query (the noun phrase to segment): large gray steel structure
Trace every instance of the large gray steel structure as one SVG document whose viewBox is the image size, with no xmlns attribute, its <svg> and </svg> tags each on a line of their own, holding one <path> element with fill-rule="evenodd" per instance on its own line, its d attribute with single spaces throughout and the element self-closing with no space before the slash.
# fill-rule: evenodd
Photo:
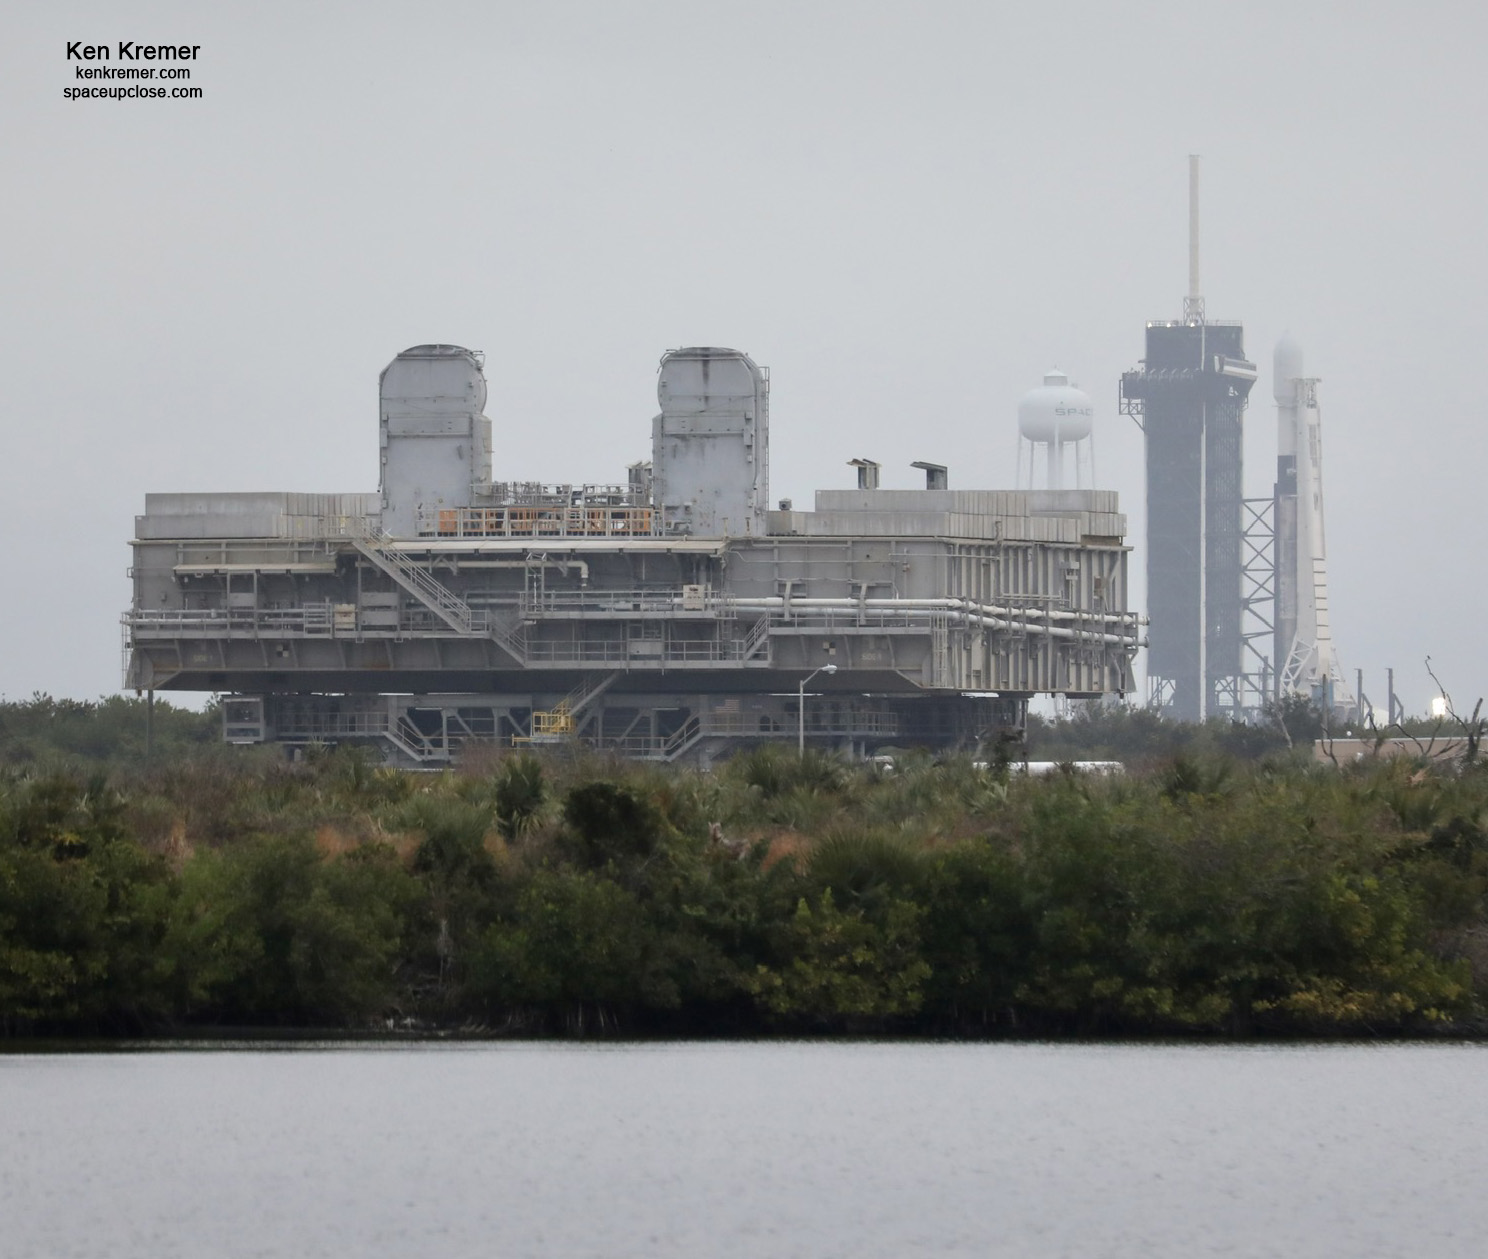
<svg viewBox="0 0 1488 1259">
<path fill-rule="evenodd" d="M 814 743 L 863 751 L 892 743 L 965 744 L 1020 727 L 1029 695 L 1042 692 L 1091 697 L 1130 691 L 1140 626 L 1128 608 L 1126 528 L 1113 491 L 1004 492 L 947 489 L 938 464 L 929 489 L 818 491 L 814 512 L 767 509 L 768 376 L 744 354 L 714 347 L 670 351 L 661 362 L 651 456 L 612 487 L 493 481 L 481 356 L 443 344 L 404 351 L 381 376 L 379 494 L 150 494 L 135 527 L 132 606 L 125 616 L 127 687 L 225 692 L 226 737 L 237 742 L 374 741 L 401 763 L 444 763 L 470 738 L 522 743 L 574 738 L 641 758 L 708 760 L 742 740 L 796 737 L 800 723 Z M 796 704 L 802 678 L 830 663 L 836 671 L 819 674 L 803 716 Z"/>
<path fill-rule="evenodd" d="M 1139 420 L 1145 434 L 1146 474 L 1148 613 L 1152 623 L 1148 659 L 1149 702 L 1171 717 L 1197 722 L 1226 709 L 1238 717 L 1243 706 L 1245 574 L 1243 463 L 1243 418 L 1257 370 L 1245 357 L 1243 328 L 1238 322 L 1206 320 L 1198 273 L 1198 165 L 1190 158 L 1190 279 L 1183 320 L 1147 323 L 1145 356 L 1138 369 L 1122 374 L 1121 409 Z"/>
<path fill-rule="evenodd" d="M 1152 622 L 1148 657 L 1149 691 L 1154 704 L 1173 717 L 1196 722 L 1229 706 L 1242 670 L 1242 612 L 1243 414 L 1257 370 L 1244 358 L 1243 329 L 1238 323 L 1148 323 L 1142 367 L 1122 375 L 1123 408 L 1141 418 L 1146 444 L 1148 614 Z"/>
</svg>

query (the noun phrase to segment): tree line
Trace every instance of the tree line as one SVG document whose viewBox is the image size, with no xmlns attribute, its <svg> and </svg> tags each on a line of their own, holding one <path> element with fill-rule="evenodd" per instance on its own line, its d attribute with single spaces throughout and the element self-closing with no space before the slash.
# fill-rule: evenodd
<svg viewBox="0 0 1488 1259">
<path fill-rule="evenodd" d="M 473 751 L 459 769 L 433 774 L 381 769 L 360 749 L 319 749 L 297 764 L 268 749 L 229 749 L 192 737 L 199 715 L 158 711 L 154 758 L 41 749 L 10 706 L 0 706 L 0 1032 L 11 1035 L 167 1033 L 206 1027 L 444 1029 L 530 1035 L 840 1033 L 953 1035 L 1318 1034 L 1477 1032 L 1488 995 L 1488 771 L 1399 759 L 1332 768 L 1272 747 L 1250 757 L 1197 741 L 1121 776 L 1024 778 L 968 757 L 896 756 L 892 772 L 775 744 L 751 748 L 708 774 L 582 755 Z"/>
</svg>

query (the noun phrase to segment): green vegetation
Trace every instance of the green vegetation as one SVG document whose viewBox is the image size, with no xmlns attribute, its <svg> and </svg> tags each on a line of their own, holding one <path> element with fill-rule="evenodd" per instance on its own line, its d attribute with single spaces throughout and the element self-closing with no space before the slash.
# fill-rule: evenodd
<svg viewBox="0 0 1488 1259">
<path fill-rule="evenodd" d="M 116 768 L 143 763 L 146 758 L 146 701 L 117 695 L 95 701 L 57 700 L 46 694 L 36 694 L 28 701 L 17 703 L 0 702 L 0 764 L 14 766 L 83 762 L 95 768 Z M 221 742 L 221 714 L 214 705 L 199 713 L 156 702 L 150 750 L 161 758 L 176 758 L 213 749 Z"/>
<path fill-rule="evenodd" d="M 1137 767 L 1155 764 L 1180 755 L 1248 760 L 1284 754 L 1288 749 L 1287 735 L 1280 724 L 1249 726 L 1218 717 L 1200 725 L 1164 720 L 1150 710 L 1122 706 L 1092 708 L 1066 720 L 1053 721 L 1029 716 L 1027 748 L 1029 759 L 1057 761 L 1118 760 Z M 1305 705 L 1289 708 L 1284 717 L 1295 744 L 1311 744 L 1321 729 L 1316 713 Z"/>
<path fill-rule="evenodd" d="M 1488 730 L 1488 719 L 1481 715 L 1481 704 L 1470 714 L 1408 718 L 1380 730 L 1371 725 L 1328 728 L 1323 715 L 1309 700 L 1294 694 L 1268 706 L 1264 722 L 1248 726 L 1219 716 L 1200 724 L 1166 721 L 1150 710 L 1122 705 L 1090 705 L 1067 719 L 1050 720 L 1031 715 L 1028 722 L 1026 754 L 1033 760 L 1064 761 L 1120 760 L 1129 767 L 1146 768 L 1178 756 L 1256 761 L 1329 740 L 1359 738 L 1382 743 L 1390 739 L 1408 741 L 1423 756 L 1441 758 L 1452 745 L 1477 747 Z"/>
<path fill-rule="evenodd" d="M 457 771 L 415 775 L 382 769 L 358 749 L 321 750 L 292 765 L 270 750 L 215 746 L 215 717 L 156 707 L 156 756 L 144 759 L 139 705 L 127 699 L 75 706 L 42 698 L 0 708 L 0 1034 L 123 1034 L 218 1026 L 452 1029 L 514 1034 L 908 1033 L 937 1035 L 1477 1033 L 1488 1015 L 1488 769 L 1392 760 L 1333 768 L 1240 731 L 1159 726 L 1141 713 L 1106 715 L 1075 736 L 1124 739 L 1148 766 L 1120 778 L 1010 776 L 963 759 L 902 754 L 891 773 L 765 744 L 704 775 L 582 756 L 479 753 Z"/>
</svg>

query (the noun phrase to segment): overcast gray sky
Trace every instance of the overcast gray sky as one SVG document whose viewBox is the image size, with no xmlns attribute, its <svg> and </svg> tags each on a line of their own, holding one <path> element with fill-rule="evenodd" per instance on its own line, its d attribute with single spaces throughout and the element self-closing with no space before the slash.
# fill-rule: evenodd
<svg viewBox="0 0 1488 1259">
<path fill-rule="evenodd" d="M 377 373 L 403 347 L 440 340 L 486 351 L 497 478 L 611 481 L 648 452 L 657 358 L 679 344 L 735 345 L 772 369 L 772 497 L 850 485 L 849 457 L 880 459 L 887 486 L 919 484 L 911 460 L 949 463 L 953 487 L 1007 488 L 1014 482 L 1017 397 L 1057 363 L 1095 397 L 1098 480 L 1122 493 L 1138 604 L 1143 599 L 1142 434 L 1116 411 L 1117 377 L 1141 357 L 1146 319 L 1179 317 L 1186 280 L 1186 154 L 1204 155 L 1203 284 L 1210 317 L 1241 319 L 1262 374 L 1247 421 L 1247 491 L 1269 494 L 1276 455 L 1270 352 L 1284 329 L 1298 338 L 1321 385 L 1334 635 L 1344 664 L 1382 704 L 1386 665 L 1412 711 L 1428 705 L 1427 654 L 1460 706 L 1485 692 L 1482 360 L 1488 341 L 1488 173 L 1481 132 L 1488 115 L 1488 16 L 1470 0 L 1415 3 L 759 3 L 199 4 L 11 2 L 0 52 L 4 421 L 0 490 L 7 609 L 0 623 L 0 694 L 91 697 L 117 689 L 131 527 L 148 491 L 375 489 Z M 66 101 L 68 41 L 200 44 L 195 101 Z"/>
</svg>

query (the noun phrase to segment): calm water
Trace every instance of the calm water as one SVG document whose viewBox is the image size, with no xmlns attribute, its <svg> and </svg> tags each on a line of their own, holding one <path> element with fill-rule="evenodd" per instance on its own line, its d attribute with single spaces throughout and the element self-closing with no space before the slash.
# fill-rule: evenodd
<svg viewBox="0 0 1488 1259">
<path fill-rule="evenodd" d="M 0 1256 L 223 1257 L 228 1256 L 1082 1256 L 1479 1256 L 1488 1252 L 1488 1049 L 1470 1046 L 1293 1048 L 687 1044 L 597 1048 L 503 1045 L 0 1057 Z"/>
</svg>

